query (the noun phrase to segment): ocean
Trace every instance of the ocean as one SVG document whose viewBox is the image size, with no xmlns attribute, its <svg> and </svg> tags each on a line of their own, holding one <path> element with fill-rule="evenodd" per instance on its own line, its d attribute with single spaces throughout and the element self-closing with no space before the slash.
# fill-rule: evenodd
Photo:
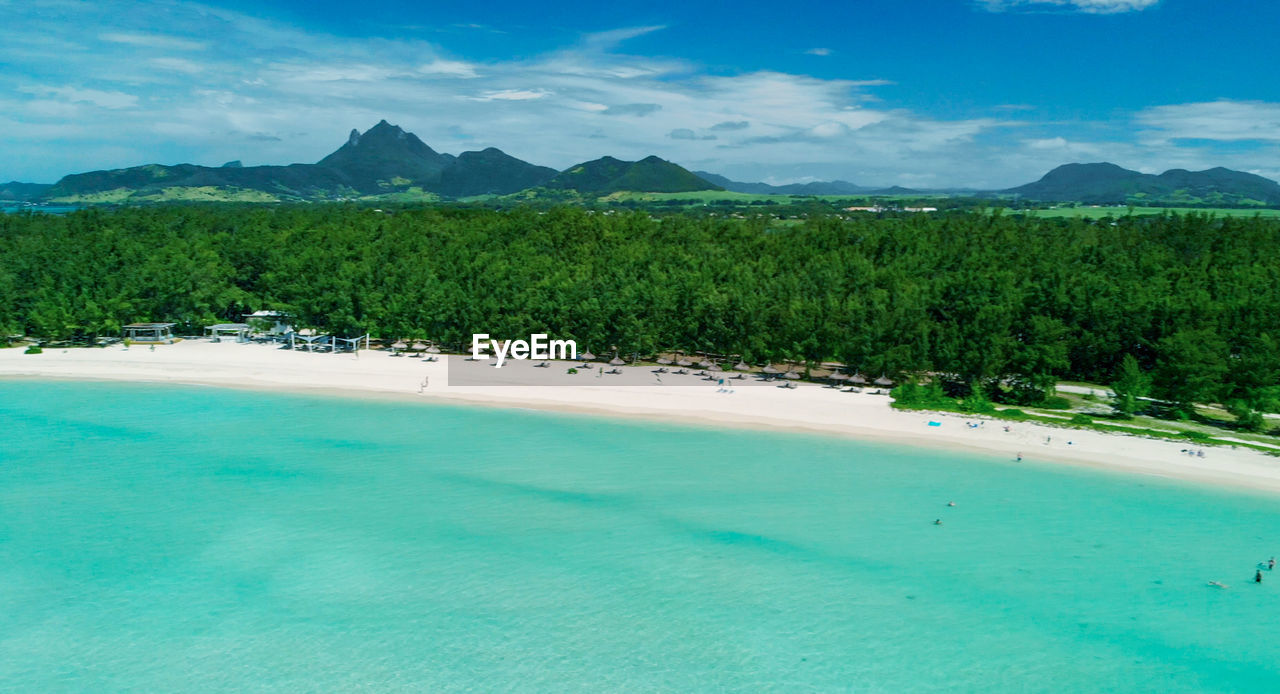
<svg viewBox="0 0 1280 694">
<path fill-rule="evenodd" d="M 1191 692 L 1264 690 L 1280 678 L 1280 571 L 1252 583 L 1256 563 L 1280 552 L 1280 504 L 1278 498 L 1086 469 L 805 435 L 721 430 L 517 410 L 276 394 L 195 387 L 0 380 L 0 692 L 381 692 L 918 691 Z"/>
</svg>

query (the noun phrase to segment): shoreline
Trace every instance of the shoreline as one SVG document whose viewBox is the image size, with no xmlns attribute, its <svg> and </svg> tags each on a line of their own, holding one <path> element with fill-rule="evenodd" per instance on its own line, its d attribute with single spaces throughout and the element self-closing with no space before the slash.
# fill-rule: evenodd
<svg viewBox="0 0 1280 694">
<path fill-rule="evenodd" d="M 1280 459 L 1248 448 L 1208 447 L 1204 459 L 1179 452 L 1196 444 L 943 413 L 893 410 L 886 395 L 844 393 L 808 383 L 788 391 L 755 382 L 732 382 L 733 393 L 717 392 L 717 383 L 672 375 L 660 385 L 652 382 L 651 367 L 622 367 L 620 376 L 568 375 L 561 368 L 537 369 L 528 362 L 509 362 L 502 371 L 509 385 L 447 385 L 450 379 L 473 384 L 484 365 L 443 359 L 434 363 L 377 352 L 364 352 L 361 357 L 291 352 L 266 346 L 192 340 L 156 348 L 51 349 L 40 355 L 25 355 L 18 349 L 0 349 L 0 379 L 153 383 L 444 405 L 513 408 L 694 426 L 816 435 L 998 457 L 1012 464 L 1018 454 L 1032 464 L 1060 464 L 1273 494 L 1280 493 Z M 421 392 L 422 379 L 431 381 Z M 984 422 L 971 429 L 967 422 Z"/>
</svg>

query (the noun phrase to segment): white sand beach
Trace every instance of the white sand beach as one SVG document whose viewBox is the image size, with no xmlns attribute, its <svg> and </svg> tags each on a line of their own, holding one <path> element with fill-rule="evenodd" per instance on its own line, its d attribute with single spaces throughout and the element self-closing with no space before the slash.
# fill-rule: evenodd
<svg viewBox="0 0 1280 694">
<path fill-rule="evenodd" d="M 157 382 L 341 395 L 388 397 L 422 402 L 463 403 L 577 412 L 682 423 L 809 432 L 981 453 L 1012 462 L 1020 452 L 1027 461 L 1056 461 L 1280 493 L 1280 459 L 1247 448 L 1207 447 L 1203 458 L 1181 452 L 1195 444 L 1024 423 L 1008 423 L 977 418 L 950 414 L 905 412 L 890 409 L 887 395 L 847 392 L 806 383 L 789 390 L 751 379 L 726 381 L 726 386 L 691 375 L 662 374 L 660 383 L 650 367 L 620 367 L 621 374 L 600 374 L 601 364 L 573 375 L 566 373 L 572 363 L 554 362 L 547 368 L 535 368 L 533 361 L 507 362 L 499 373 L 505 385 L 458 385 L 486 381 L 497 372 L 486 364 L 452 357 L 435 362 L 377 351 L 361 351 L 359 355 L 292 352 L 266 345 L 190 340 L 171 345 L 46 350 L 42 355 L 27 355 L 20 349 L 0 349 L 0 378 L 21 378 Z"/>
</svg>

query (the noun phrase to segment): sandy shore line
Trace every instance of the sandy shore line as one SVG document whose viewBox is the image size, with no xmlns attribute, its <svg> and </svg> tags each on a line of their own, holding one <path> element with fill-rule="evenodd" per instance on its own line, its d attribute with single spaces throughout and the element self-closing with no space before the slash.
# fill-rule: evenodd
<svg viewBox="0 0 1280 694">
<path fill-rule="evenodd" d="M 24 355 L 20 349 L 0 349 L 0 377 L 198 384 L 260 390 L 391 398 L 413 401 L 515 407 L 648 419 L 668 422 L 816 433 L 979 453 L 1012 461 L 1020 452 L 1028 461 L 1051 461 L 1280 493 L 1280 459 L 1245 448 L 1206 447 L 1203 459 L 1180 452 L 1193 444 L 1029 424 L 988 421 L 975 429 L 968 425 L 981 419 L 948 414 L 903 412 L 891 409 L 887 395 L 848 393 L 805 383 L 792 390 L 750 380 L 718 382 L 671 374 L 655 376 L 649 367 L 621 367 L 622 374 L 601 374 L 599 365 L 570 376 L 564 363 L 536 369 L 531 362 L 508 362 L 501 370 L 455 357 L 435 362 L 366 351 L 357 356 L 290 352 L 268 346 L 194 341 L 155 347 L 49 350 L 39 355 Z"/>
</svg>

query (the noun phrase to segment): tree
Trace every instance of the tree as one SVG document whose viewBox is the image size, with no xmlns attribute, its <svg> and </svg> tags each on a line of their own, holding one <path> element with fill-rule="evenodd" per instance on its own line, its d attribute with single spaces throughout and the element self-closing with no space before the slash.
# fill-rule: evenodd
<svg viewBox="0 0 1280 694">
<path fill-rule="evenodd" d="M 1114 394 L 1113 407 L 1118 415 L 1126 419 L 1131 418 L 1138 411 L 1141 400 L 1149 395 L 1151 390 L 1151 377 L 1142 371 L 1136 358 L 1131 354 L 1125 354 L 1118 369 L 1112 388 Z"/>
<path fill-rule="evenodd" d="M 1154 382 L 1156 393 L 1171 402 L 1179 415 L 1185 417 L 1192 415 L 1196 404 L 1214 402 L 1222 390 L 1224 378 L 1228 371 L 1227 348 L 1225 343 L 1214 330 L 1206 328 L 1180 330 L 1157 342 L 1157 363 Z"/>
</svg>

